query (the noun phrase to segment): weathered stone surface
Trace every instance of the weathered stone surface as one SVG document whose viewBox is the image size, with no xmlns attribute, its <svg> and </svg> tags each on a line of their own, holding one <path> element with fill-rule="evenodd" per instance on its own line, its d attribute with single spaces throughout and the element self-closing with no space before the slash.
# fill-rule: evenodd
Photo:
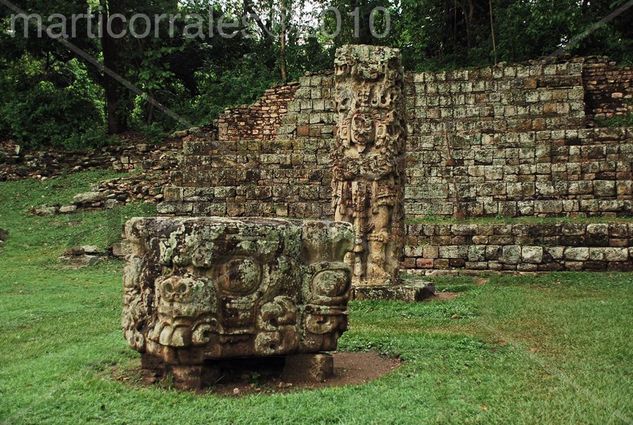
<svg viewBox="0 0 633 425">
<path fill-rule="evenodd" d="M 464 236 L 464 226 L 457 227 L 453 224 L 417 225 L 407 225 L 408 235 L 406 239 L 405 256 L 401 267 L 405 269 L 417 269 L 427 274 L 439 270 L 451 269 L 529 271 L 550 271 L 567 270 L 567 265 L 576 270 L 617 270 L 626 271 L 633 268 L 633 258 L 629 254 L 633 240 L 633 226 L 625 223 L 576 223 L 562 222 L 543 224 L 482 224 L 470 225 L 469 236 Z"/>
<path fill-rule="evenodd" d="M 334 363 L 332 354 L 322 353 L 317 354 L 299 354 L 286 357 L 284 368 L 282 375 L 282 380 L 291 382 L 297 380 L 302 381 L 323 382 L 328 378 L 334 375 Z"/>
<path fill-rule="evenodd" d="M 90 204 L 105 201 L 107 194 L 103 192 L 87 192 L 78 194 L 73 197 L 73 203 L 77 205 Z"/>
<path fill-rule="evenodd" d="M 534 264 L 540 264 L 543 260 L 543 254 L 544 252 L 543 247 L 537 246 L 524 246 L 522 249 L 522 259 L 525 263 Z"/>
<path fill-rule="evenodd" d="M 347 307 L 351 286 L 351 270 L 342 260 L 353 244 L 353 230 L 350 224 L 321 221 L 304 221 L 273 219 L 236 219 L 207 217 L 203 218 L 139 218 L 130 220 L 125 227 L 125 240 L 129 254 L 124 275 L 124 297 L 123 326 L 126 339 L 134 349 L 156 357 L 170 365 L 197 366 L 207 359 L 309 353 L 336 349 L 338 338 L 347 328 Z M 188 372 L 183 370 L 184 382 Z"/>
<path fill-rule="evenodd" d="M 47 205 L 43 206 L 37 207 L 32 210 L 33 215 L 46 216 L 54 215 L 58 213 L 59 209 L 57 206 L 45 206 Z"/>
<path fill-rule="evenodd" d="M 104 202 L 104 207 L 107 209 L 111 209 L 119 205 L 119 201 L 115 199 L 106 199 Z"/>
<path fill-rule="evenodd" d="M 171 366 L 171 370 L 176 388 L 184 390 L 200 390 L 203 386 L 204 368 L 200 365 L 186 365 L 176 364 Z"/>
<path fill-rule="evenodd" d="M 218 120 L 219 139 L 229 141 L 252 140 L 273 140 L 280 129 L 284 117 L 288 111 L 289 102 L 294 98 L 299 86 L 297 82 L 273 87 L 265 91 L 264 95 L 252 105 L 228 109 L 222 113 Z"/>
<path fill-rule="evenodd" d="M 60 256 L 60 260 L 74 267 L 83 267 L 95 265 L 103 259 L 109 256 L 107 252 L 97 247 L 97 246 L 86 245 L 84 246 L 80 246 L 69 248 Z"/>
<path fill-rule="evenodd" d="M 335 108 L 337 115 L 336 139 L 332 151 L 333 168 L 332 173 L 333 201 L 336 220 L 353 223 L 356 235 L 353 253 L 348 259 L 353 271 L 354 286 L 395 284 L 398 280 L 399 261 L 402 256 L 404 225 L 403 215 L 404 185 L 404 158 L 406 135 L 406 124 L 404 120 L 404 77 L 399 50 L 380 46 L 367 46 L 349 45 L 337 49 L 335 61 Z"/>
<path fill-rule="evenodd" d="M 486 260 L 486 248 L 488 248 L 484 245 L 472 245 L 468 247 L 468 260 L 472 262 L 480 262 Z"/>
<path fill-rule="evenodd" d="M 600 118 L 616 116 L 625 116 L 633 111 L 633 105 L 630 101 L 633 96 L 633 67 L 626 67 L 617 65 L 606 58 L 602 57 L 590 58 L 585 63 L 583 67 L 583 78 L 586 94 L 585 99 L 587 109 L 591 116 Z"/>
<path fill-rule="evenodd" d="M 380 286 L 376 285 L 362 285 L 354 287 L 352 291 L 352 299 L 357 300 L 389 300 L 409 302 L 419 302 L 432 296 L 432 293 L 428 290 L 429 284 L 421 283 L 409 284 L 387 285 Z"/>
<path fill-rule="evenodd" d="M 628 252 L 628 248 L 605 248 L 604 251 L 605 260 L 611 262 L 618 262 L 627 261 L 629 258 Z"/>
<path fill-rule="evenodd" d="M 125 258 L 125 254 L 126 255 L 124 251 L 123 244 L 119 242 L 112 244 L 109 250 L 110 252 L 113 257 L 118 258 Z"/>
<path fill-rule="evenodd" d="M 503 247 L 502 252 L 501 262 L 508 264 L 518 264 L 521 259 L 521 247 L 517 245 L 509 245 Z"/>
<path fill-rule="evenodd" d="M 603 246 L 608 244 L 609 236 L 609 224 L 588 224 L 585 228 L 587 233 L 586 240 L 589 246 Z"/>
<path fill-rule="evenodd" d="M 571 261 L 584 261 L 589 260 L 589 248 L 581 247 L 569 247 L 565 249 L 564 258 Z"/>
<path fill-rule="evenodd" d="M 450 245 L 448 246 L 443 246 L 439 247 L 439 254 L 441 258 L 452 259 L 465 259 L 468 254 L 468 249 L 466 246 L 454 245 Z"/>
<path fill-rule="evenodd" d="M 76 211 L 77 210 L 77 206 L 75 205 L 65 205 L 67 206 L 62 206 L 59 208 L 59 212 L 63 214 L 72 213 Z"/>
</svg>

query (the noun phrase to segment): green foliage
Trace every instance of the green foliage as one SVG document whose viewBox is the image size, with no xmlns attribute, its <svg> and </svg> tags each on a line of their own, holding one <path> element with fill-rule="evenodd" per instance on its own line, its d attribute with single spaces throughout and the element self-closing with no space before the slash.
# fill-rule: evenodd
<svg viewBox="0 0 633 425">
<path fill-rule="evenodd" d="M 523 61 L 562 52 L 578 55 L 607 54 L 616 61 L 631 61 L 633 37 L 630 24 L 633 14 L 633 10 L 629 9 L 608 23 L 597 25 L 600 20 L 626 2 L 622 0 L 611 2 L 579 2 L 575 0 L 516 0 L 512 1 L 490 0 L 474 0 L 466 2 L 447 2 L 443 0 L 402 0 L 400 9 L 394 11 L 394 36 L 389 43 L 402 48 L 405 63 L 408 68 L 420 70 L 433 70 L 486 65 L 494 62 L 490 10 L 492 6 L 492 25 L 494 29 L 497 61 Z"/>
<path fill-rule="evenodd" d="M 105 139 L 102 128 L 103 118 L 101 92 L 91 81 L 82 65 L 73 60 L 62 67 L 58 66 L 45 70 L 42 63 L 26 55 L 2 74 L 0 84 L 6 93 L 16 93 L 12 96 L 4 96 L 0 102 L 0 115 L 2 119 L 2 127 L 18 142 L 28 147 L 43 146 L 52 146 L 68 148 L 93 147 L 104 143 Z"/>
<path fill-rule="evenodd" d="M 607 118 L 596 118 L 595 121 L 597 126 L 602 127 L 633 127 L 633 113 L 625 115 L 614 116 Z"/>
<path fill-rule="evenodd" d="M 191 112 L 195 117 L 196 122 L 205 123 L 217 118 L 222 111 L 226 108 L 250 103 L 257 99 L 263 92 L 278 80 L 276 70 L 272 70 L 260 61 L 259 57 L 255 55 L 248 55 L 236 63 L 231 70 L 218 72 L 208 71 L 201 71 L 196 74 L 200 94 L 191 100 Z"/>
</svg>

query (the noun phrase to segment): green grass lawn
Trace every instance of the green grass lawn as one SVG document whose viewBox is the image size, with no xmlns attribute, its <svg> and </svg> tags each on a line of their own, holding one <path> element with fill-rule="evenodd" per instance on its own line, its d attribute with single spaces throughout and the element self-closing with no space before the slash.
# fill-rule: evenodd
<svg viewBox="0 0 633 425">
<path fill-rule="evenodd" d="M 81 424 L 85 423 L 152 424 L 281 423 L 290 424 L 353 423 L 402 424 L 618 424 L 633 423 L 633 274 L 560 273 L 533 277 L 490 277 L 486 280 L 457 277 L 434 279 L 441 289 L 460 291 L 461 296 L 451 301 L 416 304 L 389 302 L 352 302 L 350 331 L 341 339 L 342 350 L 373 350 L 404 358 L 404 365 L 393 373 L 367 385 L 270 395 L 258 394 L 237 398 L 208 394 L 198 395 L 165 388 L 126 385 L 112 378 L 111 369 L 139 358 L 137 354 L 126 346 L 119 327 L 121 303 L 121 263 L 113 261 L 82 269 L 68 269 L 56 259 L 67 246 L 90 243 L 104 247 L 116 240 L 127 216 L 152 213 L 152 207 L 133 205 L 108 211 L 51 217 L 31 217 L 24 212 L 33 205 L 68 201 L 74 193 L 88 189 L 89 183 L 112 175 L 93 171 L 43 182 L 25 181 L 0 184 L 0 227 L 10 230 L 9 240 L 0 251 L 0 424 Z"/>
</svg>

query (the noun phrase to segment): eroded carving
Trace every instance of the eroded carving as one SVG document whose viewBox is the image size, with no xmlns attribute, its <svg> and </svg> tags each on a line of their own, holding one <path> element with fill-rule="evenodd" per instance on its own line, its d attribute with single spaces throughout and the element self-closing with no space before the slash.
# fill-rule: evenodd
<svg viewBox="0 0 633 425">
<path fill-rule="evenodd" d="M 347 328 L 347 304 L 350 294 L 351 271 L 343 261 L 345 253 L 352 249 L 353 233 L 351 225 L 344 223 L 271 219 L 233 219 L 206 217 L 202 218 L 140 218 L 129 221 L 125 228 L 126 242 L 130 253 L 124 275 L 124 301 L 123 324 L 126 339 L 132 348 L 172 365 L 199 365 L 210 359 L 316 352 L 335 349 L 339 337 Z"/>
<path fill-rule="evenodd" d="M 406 126 L 404 117 L 403 76 L 399 50 L 378 46 L 364 46 L 350 45 L 337 50 L 335 61 L 335 73 L 336 83 L 335 98 L 337 115 L 336 142 L 333 151 L 333 205 L 335 209 L 335 219 L 352 223 L 356 234 L 353 252 L 347 259 L 353 270 L 354 285 L 384 285 L 396 282 L 403 243 L 403 218 L 404 158 L 406 135 Z"/>
</svg>

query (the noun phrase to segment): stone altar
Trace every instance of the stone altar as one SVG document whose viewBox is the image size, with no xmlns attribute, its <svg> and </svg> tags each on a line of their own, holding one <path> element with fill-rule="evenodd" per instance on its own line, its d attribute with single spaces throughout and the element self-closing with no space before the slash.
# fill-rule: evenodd
<svg viewBox="0 0 633 425">
<path fill-rule="evenodd" d="M 403 90 L 404 82 L 399 50 L 380 46 L 348 45 L 337 49 L 335 60 L 335 111 L 338 115 L 335 133 L 335 143 L 332 150 L 333 176 L 333 203 L 336 221 L 345 221 L 353 224 L 356 236 L 352 253 L 346 258 L 352 269 L 354 286 L 390 286 L 398 282 L 398 270 L 403 251 L 404 215 L 404 162 L 406 135 L 405 111 Z"/>
<path fill-rule="evenodd" d="M 307 221 L 259 218 L 237 219 L 210 217 L 161 217 L 155 218 L 135 218 L 126 223 L 124 233 L 128 254 L 124 277 L 124 308 L 122 321 L 125 337 L 131 347 L 142 353 L 142 365 L 147 368 L 162 368 L 172 372 L 176 385 L 182 388 L 200 388 L 205 370 L 213 367 L 213 362 L 228 358 L 270 356 L 285 356 L 336 350 L 338 337 L 347 329 L 347 304 L 351 290 L 351 271 L 343 259 L 352 248 L 353 230 L 351 224 L 314 220 Z M 314 356 L 320 364 L 329 364 L 320 357 Z"/>
</svg>

